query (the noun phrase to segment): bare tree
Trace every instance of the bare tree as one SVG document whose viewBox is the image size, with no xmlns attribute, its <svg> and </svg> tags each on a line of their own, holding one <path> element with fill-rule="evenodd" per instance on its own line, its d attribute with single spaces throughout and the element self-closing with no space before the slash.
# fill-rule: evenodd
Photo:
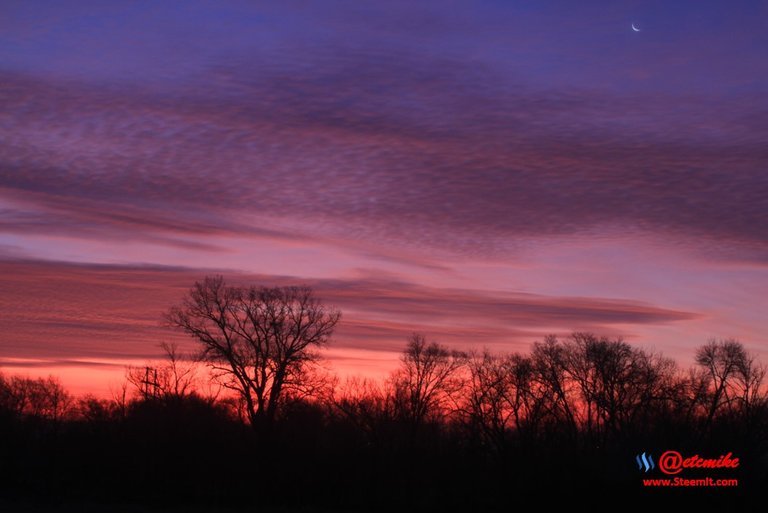
<svg viewBox="0 0 768 513">
<path fill-rule="evenodd" d="M 466 361 L 467 354 L 457 351 L 451 351 L 435 342 L 428 344 L 423 335 L 414 332 L 401 358 L 402 365 L 393 375 L 391 381 L 394 389 L 396 410 L 398 415 L 415 426 L 421 424 L 432 415 L 439 415 L 453 395 L 461 390 L 462 386 L 458 373 Z"/>
<path fill-rule="evenodd" d="M 56 377 L 50 376 L 47 378 L 40 378 L 36 380 L 33 388 L 32 403 L 37 409 L 37 413 L 49 419 L 56 421 L 60 421 L 69 414 L 73 404 L 73 398 Z"/>
<path fill-rule="evenodd" d="M 543 342 L 534 343 L 531 359 L 535 374 L 535 385 L 540 393 L 540 401 L 552 423 L 566 426 L 567 430 L 574 436 L 578 433 L 578 420 L 572 381 L 569 377 L 568 370 L 568 351 L 565 345 L 553 335 L 548 335 Z"/>
<path fill-rule="evenodd" d="M 713 339 L 696 351 L 696 363 L 704 369 L 708 378 L 708 386 L 707 390 L 708 404 L 705 422 L 709 426 L 717 413 L 721 408 L 728 407 L 733 399 L 734 386 L 740 368 L 748 357 L 742 345 L 734 339 L 720 341 Z"/>
<path fill-rule="evenodd" d="M 70 411 L 73 403 L 72 397 L 61 384 L 59 380 L 52 376 L 34 379 L 29 377 L 13 376 L 6 378 L 0 373 L 0 408 L 19 416 L 38 417 L 60 422 Z"/>
<path fill-rule="evenodd" d="M 713 339 L 696 351 L 696 363 L 704 369 L 707 401 L 708 405 L 705 421 L 709 426 L 717 414 L 722 411 L 732 411 L 739 410 L 743 413 L 749 413 L 754 406 L 764 400 L 762 384 L 765 374 L 765 368 L 757 362 L 755 358 L 747 352 L 742 344 L 735 339 L 719 340 Z"/>
<path fill-rule="evenodd" d="M 29 392 L 29 384 L 30 380 L 17 376 L 7 377 L 0 373 L 0 406 L 4 410 L 15 415 L 22 415 L 27 408 Z"/>
<path fill-rule="evenodd" d="M 514 360 L 510 357 L 491 354 L 487 349 L 480 354 L 471 354 L 468 360 L 469 377 L 462 410 L 471 432 L 479 436 L 482 441 L 498 451 L 503 447 L 509 430 L 514 426 L 519 413 L 519 397 L 516 393 L 515 385 Z"/>
<path fill-rule="evenodd" d="M 224 386 L 236 392 L 244 403 L 249 420 L 254 427 L 270 424 L 276 416 L 281 400 L 286 392 L 299 391 L 306 383 L 307 376 L 319 356 L 316 349 L 327 344 L 341 315 L 339 311 L 324 307 L 308 287 L 229 287 L 221 276 L 207 277 L 193 286 L 183 303 L 171 309 L 167 315 L 169 324 L 181 329 L 196 339 L 202 347 L 201 358 L 207 362 Z"/>
<path fill-rule="evenodd" d="M 519 354 L 514 354 L 507 357 L 506 366 L 509 372 L 509 376 L 511 391 L 512 412 L 514 416 L 514 422 L 518 435 L 524 438 L 530 438 L 537 433 L 541 419 L 545 416 L 549 403 L 549 393 L 545 387 L 537 386 L 536 379 L 536 373 L 533 361 L 529 356 L 523 356 Z"/>
<path fill-rule="evenodd" d="M 766 373 L 766 369 L 765 365 L 759 362 L 754 355 L 747 354 L 745 358 L 739 362 L 736 383 L 738 398 L 742 411 L 746 415 L 750 416 L 757 407 L 766 404 L 766 394 L 763 388 L 763 383 Z"/>
<path fill-rule="evenodd" d="M 567 366 L 569 377 L 577 386 L 580 402 L 578 406 L 586 435 L 604 440 L 608 434 L 615 434 L 645 423 L 637 421 L 642 417 L 648 417 L 652 409 L 658 407 L 670 398 L 669 388 L 673 385 L 673 379 L 676 369 L 674 362 L 657 355 L 653 355 L 632 347 L 621 339 L 611 340 L 605 337 L 598 337 L 590 333 L 573 333 L 565 345 Z"/>
</svg>

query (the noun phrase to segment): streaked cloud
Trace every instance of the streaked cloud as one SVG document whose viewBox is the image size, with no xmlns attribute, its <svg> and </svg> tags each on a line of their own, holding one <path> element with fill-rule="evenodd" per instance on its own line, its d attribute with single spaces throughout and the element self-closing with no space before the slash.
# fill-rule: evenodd
<svg viewBox="0 0 768 513">
<path fill-rule="evenodd" d="M 319 279 L 228 273 L 231 283 L 266 285 L 310 284 L 325 302 L 342 309 L 344 317 L 334 347 L 399 352 L 410 332 L 421 331 L 457 347 L 489 345 L 510 349 L 520 348 L 547 333 L 584 329 L 615 331 L 614 326 L 657 324 L 695 320 L 699 315 L 630 300 L 602 298 L 554 297 L 532 294 L 430 287 L 402 281 L 375 278 Z M 0 296 L 3 356 L 61 362 L 139 359 L 157 356 L 160 341 L 177 341 L 189 347 L 190 343 L 185 337 L 162 326 L 162 313 L 181 300 L 191 285 L 209 272 L 201 269 L 77 264 L 36 261 L 0 260 L 5 285 Z"/>
<path fill-rule="evenodd" d="M 3 85 L 6 136 L 0 146 L 0 199 L 27 204 L 10 211 L 0 229 L 93 237 L 152 237 L 158 243 L 216 248 L 215 237 L 221 233 L 284 238 L 358 239 L 445 249 L 466 254 L 504 250 L 510 241 L 620 233 L 672 236 L 701 251 L 714 239 L 766 249 L 766 212 L 761 203 L 768 190 L 764 169 L 768 157 L 763 140 L 768 131 L 768 117 L 754 112 L 754 104 L 768 104 L 764 96 L 737 98 L 713 109 L 707 97 L 653 96 L 610 96 L 597 91 L 535 91 L 460 63 L 442 63 L 392 56 L 371 62 L 368 55 L 335 56 L 287 79 L 283 72 L 249 65 L 260 73 L 250 79 L 247 72 L 180 90 L 172 101 L 148 92 L 105 89 L 5 74 Z"/>
</svg>

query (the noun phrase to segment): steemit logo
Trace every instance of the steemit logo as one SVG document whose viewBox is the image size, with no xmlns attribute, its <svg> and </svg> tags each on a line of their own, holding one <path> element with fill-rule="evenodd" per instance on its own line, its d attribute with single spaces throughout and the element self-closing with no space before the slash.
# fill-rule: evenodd
<svg viewBox="0 0 768 513">
<path fill-rule="evenodd" d="M 655 465 L 653 461 L 652 456 L 644 452 L 636 456 L 636 461 L 638 465 L 639 470 L 643 471 L 643 468 L 646 473 L 650 470 L 654 469 Z"/>
</svg>

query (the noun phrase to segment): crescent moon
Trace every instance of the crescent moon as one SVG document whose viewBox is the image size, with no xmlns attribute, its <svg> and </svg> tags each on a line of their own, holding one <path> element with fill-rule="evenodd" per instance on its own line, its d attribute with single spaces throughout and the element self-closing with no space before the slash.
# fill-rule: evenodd
<svg viewBox="0 0 768 513">
<path fill-rule="evenodd" d="M 642 30 L 636 27 L 635 26 L 633 22 L 631 25 L 632 30 L 636 32 L 640 32 Z"/>
</svg>

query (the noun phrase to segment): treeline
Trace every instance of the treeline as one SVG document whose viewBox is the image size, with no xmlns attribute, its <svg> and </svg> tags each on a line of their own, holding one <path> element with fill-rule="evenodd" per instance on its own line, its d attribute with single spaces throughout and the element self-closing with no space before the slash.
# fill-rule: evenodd
<svg viewBox="0 0 768 513">
<path fill-rule="evenodd" d="M 628 490 L 638 487 L 641 475 L 633 462 L 636 452 L 674 450 L 716 455 L 732 452 L 742 459 L 742 487 L 765 480 L 768 425 L 768 405 L 762 383 L 765 369 L 734 340 L 712 341 L 697 350 L 695 368 L 682 370 L 673 361 L 618 341 L 578 332 L 565 340 L 550 337 L 534 345 L 530 354 L 462 353 L 413 335 L 402 355 L 400 367 L 383 383 L 360 379 L 330 380 L 315 389 L 316 395 L 286 395 L 270 431 L 254 429 L 238 398 L 209 387 L 195 363 L 180 358 L 172 347 L 167 361 L 127 370 L 127 389 L 112 399 L 70 396 L 55 378 L 37 379 L 0 375 L 0 423 L 3 493 L 21 500 L 27 496 L 53 501 L 88 501 L 129 503 L 231 505 L 371 508 L 420 503 L 421 508 L 457 503 L 500 507 L 508 494 L 526 495 L 547 488 L 583 493 L 585 487 L 606 485 Z"/>
<path fill-rule="evenodd" d="M 343 381 L 327 376 L 318 377 L 311 395 L 286 394 L 276 422 L 299 407 L 322 411 L 324 416 L 347 420 L 374 442 L 379 429 L 389 424 L 402 426 L 414 434 L 428 426 L 451 430 L 496 453 L 511 444 L 564 437 L 584 445 L 604 445 L 653 432 L 663 425 L 683 426 L 687 432 L 705 436 L 717 425 L 727 424 L 745 432 L 765 428 L 768 399 L 763 382 L 766 370 L 737 340 L 711 341 L 696 351 L 696 367 L 682 371 L 673 360 L 633 347 L 620 339 L 613 340 L 588 333 L 574 333 L 565 341 L 552 336 L 534 344 L 530 354 L 466 353 L 449 349 L 418 334 L 412 336 L 402 354 L 400 368 L 382 383 L 355 377 Z M 209 381 L 210 375 L 200 372 L 199 363 L 180 357 L 175 346 L 166 346 L 167 362 L 150 362 L 146 366 L 126 368 L 126 385 L 111 399 L 71 396 L 55 377 L 39 378 L 0 375 L 0 413 L 6 421 L 32 422 L 53 427 L 66 422 L 102 422 L 122 419 L 138 407 L 166 408 L 193 403 L 217 411 L 226 419 L 250 425 L 242 401 Z"/>
<path fill-rule="evenodd" d="M 461 505 L 478 510 L 505 510 L 524 497 L 546 502 L 552 493 L 584 498 L 605 487 L 643 499 L 662 491 L 642 489 L 636 456 L 644 451 L 657 455 L 667 450 L 714 457 L 731 452 L 742 464 L 727 476 L 740 479 L 739 496 L 728 490 L 699 490 L 698 498 L 752 501 L 768 477 L 768 402 L 764 385 L 765 367 L 736 340 L 713 340 L 696 350 L 694 367 L 685 370 L 670 359 L 614 339 L 583 333 L 535 342 L 528 354 L 455 351 L 415 333 L 408 341 L 396 371 L 383 383 L 357 378 L 341 380 L 318 372 L 315 348 L 327 342 L 341 314 L 322 305 L 307 288 L 227 287 L 219 277 L 196 284 L 184 302 L 169 311 L 168 321 L 191 334 L 203 348 L 194 361 L 165 345 L 167 359 L 127 370 L 125 387 L 114 398 L 71 397 L 56 380 L 0 375 L 0 489 L 7 500 L 23 501 L 30 497 L 52 503 L 138 504 L 206 511 L 225 508 L 309 510 L 446 509 Z"/>
</svg>

